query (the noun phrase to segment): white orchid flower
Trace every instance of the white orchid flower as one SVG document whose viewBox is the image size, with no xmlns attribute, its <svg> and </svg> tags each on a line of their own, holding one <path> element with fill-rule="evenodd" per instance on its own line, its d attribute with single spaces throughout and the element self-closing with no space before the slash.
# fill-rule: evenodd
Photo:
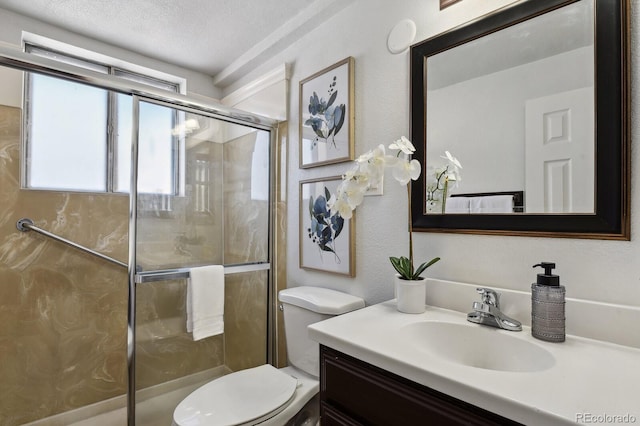
<svg viewBox="0 0 640 426">
<path fill-rule="evenodd" d="M 339 189 L 355 183 L 363 187 L 362 191 L 366 191 L 367 188 L 379 179 L 379 176 L 371 173 L 370 167 L 368 163 L 364 162 L 365 163 L 356 163 L 355 167 L 345 173 L 342 177 L 343 181 L 340 186 Z"/>
<path fill-rule="evenodd" d="M 354 184 L 357 184 L 360 189 L 363 193 L 367 191 L 370 187 L 377 184 L 381 178 L 381 174 L 374 169 L 371 169 L 368 165 L 360 168 L 357 171 L 353 176 Z"/>
<path fill-rule="evenodd" d="M 460 174 L 457 170 L 455 170 L 447 173 L 447 178 L 449 181 L 453 181 L 458 182 L 462 180 Z"/>
<path fill-rule="evenodd" d="M 343 181 L 349 181 L 352 180 L 357 179 L 360 173 L 360 169 L 359 165 L 356 165 L 356 166 L 346 172 L 345 173 L 342 177 Z M 343 186 L 344 182 L 340 185 Z"/>
<path fill-rule="evenodd" d="M 408 155 L 415 153 L 415 148 L 411 141 L 404 136 L 400 136 L 402 137 L 389 145 L 389 149 L 399 150 Z"/>
<path fill-rule="evenodd" d="M 380 144 L 378 147 L 365 153 L 365 154 L 360 155 L 356 161 L 356 162 L 361 163 L 363 163 L 368 162 L 376 157 L 383 156 L 384 158 L 385 153 L 385 149 L 384 145 Z"/>
<path fill-rule="evenodd" d="M 402 185 L 406 185 L 410 180 L 417 180 L 421 173 L 421 166 L 418 160 L 414 159 L 410 161 L 406 160 L 401 160 L 396 163 L 393 168 L 393 175 L 396 180 Z"/>
<path fill-rule="evenodd" d="M 329 201 L 328 205 L 331 210 L 337 211 L 342 218 L 346 220 L 350 219 L 352 216 L 352 209 L 347 201 L 342 197 L 336 197 L 334 194 Z"/>
<path fill-rule="evenodd" d="M 445 151 L 445 156 L 441 156 L 441 158 L 448 160 L 453 166 L 459 169 L 462 169 L 461 163 L 455 157 L 451 155 L 449 151 Z"/>
<path fill-rule="evenodd" d="M 357 206 L 361 204 L 364 198 L 364 194 L 369 186 L 367 176 L 357 175 L 357 170 L 353 170 L 346 173 L 344 179 L 328 202 L 328 207 L 333 210 L 337 210 L 343 219 L 348 219 L 352 216 L 352 212 Z"/>
<path fill-rule="evenodd" d="M 378 147 L 371 150 L 366 153 L 361 155 L 356 161 L 359 164 L 368 164 L 373 165 L 377 167 L 384 167 L 385 160 L 386 154 L 384 145 L 380 144 Z"/>
<path fill-rule="evenodd" d="M 365 183 L 354 181 L 349 181 L 343 189 L 343 195 L 345 200 L 348 204 L 352 210 L 354 209 L 362 203 L 364 198 L 364 194 L 369 186 Z"/>
<path fill-rule="evenodd" d="M 387 164 L 387 159 L 388 157 L 385 153 L 384 145 L 379 145 L 378 147 L 362 155 L 357 160 L 356 159 L 361 176 L 367 176 L 369 181 L 373 184 L 375 184 L 380 181 L 384 173 L 384 170 Z"/>
</svg>

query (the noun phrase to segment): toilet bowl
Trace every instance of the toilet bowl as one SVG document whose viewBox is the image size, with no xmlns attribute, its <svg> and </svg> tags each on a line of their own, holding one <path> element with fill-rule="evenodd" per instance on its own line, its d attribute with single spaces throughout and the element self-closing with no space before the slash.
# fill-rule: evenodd
<svg viewBox="0 0 640 426">
<path fill-rule="evenodd" d="M 361 298 L 325 288 L 303 286 L 280 291 L 279 298 L 283 308 L 288 360 L 290 366 L 278 369 L 268 364 L 232 373 L 212 381 L 195 390 L 174 409 L 173 424 L 177 426 L 220 426 L 241 425 L 282 426 L 297 415 L 318 392 L 319 356 L 318 344 L 308 339 L 307 326 L 319 321 L 364 307 L 364 302 Z M 300 420 L 295 423 L 315 425 L 318 419 L 309 418 Z"/>
</svg>

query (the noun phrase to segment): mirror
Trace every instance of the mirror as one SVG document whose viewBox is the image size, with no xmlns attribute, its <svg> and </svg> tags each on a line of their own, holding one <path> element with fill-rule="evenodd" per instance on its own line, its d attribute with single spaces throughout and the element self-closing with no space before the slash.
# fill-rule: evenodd
<svg viewBox="0 0 640 426">
<path fill-rule="evenodd" d="M 412 46 L 411 51 L 411 131 L 416 150 L 414 157 L 421 161 L 424 169 L 420 179 L 412 184 L 413 229 L 430 231 L 587 238 L 629 239 L 629 159 L 627 35 L 627 0 L 542 0 L 521 2 L 478 20 Z M 447 151 L 459 161 L 463 168 L 453 174 Z"/>
</svg>

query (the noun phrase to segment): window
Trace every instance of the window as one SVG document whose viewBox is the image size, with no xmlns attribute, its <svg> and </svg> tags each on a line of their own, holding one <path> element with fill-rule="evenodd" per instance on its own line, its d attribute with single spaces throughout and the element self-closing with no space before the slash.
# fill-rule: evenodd
<svg viewBox="0 0 640 426">
<path fill-rule="evenodd" d="M 125 193 L 129 191 L 133 101 L 131 96 L 39 74 L 28 74 L 26 88 L 26 130 L 25 137 L 26 155 L 24 179 L 26 188 L 58 190 Z M 140 103 L 139 132 L 148 136 L 139 140 L 139 160 L 146 173 L 139 175 L 139 192 L 167 195 L 177 194 L 180 186 L 178 168 L 180 152 L 178 139 L 172 131 L 178 121 L 177 113 L 173 110 L 148 103 Z M 95 62 L 27 43 L 24 48 L 27 52 L 95 71 L 178 93 L 179 85 L 106 64 Z"/>
</svg>

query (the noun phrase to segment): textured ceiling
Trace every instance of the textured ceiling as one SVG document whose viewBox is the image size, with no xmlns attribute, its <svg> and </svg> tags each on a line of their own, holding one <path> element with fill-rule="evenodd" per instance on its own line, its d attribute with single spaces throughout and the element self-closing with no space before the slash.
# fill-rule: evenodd
<svg viewBox="0 0 640 426">
<path fill-rule="evenodd" d="M 280 27 L 320 3 L 335 3 L 330 0 L 55 0 L 0 0 L 0 7 L 33 18 L 64 28 L 70 31 L 154 58 L 214 76 L 231 68 L 241 68 L 237 61 L 253 49 L 255 57 L 255 46 L 267 39 L 275 45 L 274 32 L 279 39 L 286 34 Z"/>
</svg>

